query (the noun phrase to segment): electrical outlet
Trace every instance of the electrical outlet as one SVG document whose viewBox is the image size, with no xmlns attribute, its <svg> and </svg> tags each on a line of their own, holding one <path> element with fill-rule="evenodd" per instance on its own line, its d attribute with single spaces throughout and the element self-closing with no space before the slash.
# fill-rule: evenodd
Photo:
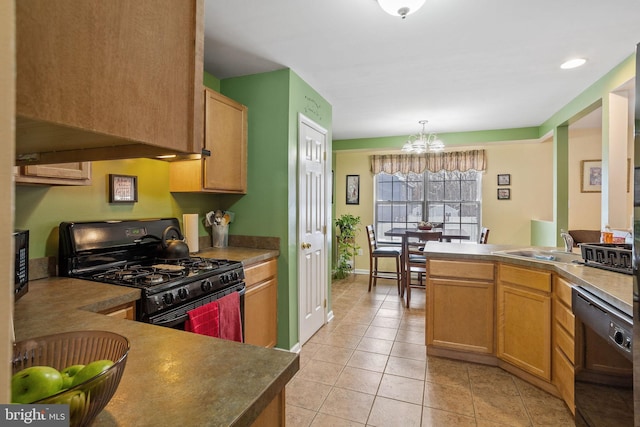
<svg viewBox="0 0 640 427">
<path fill-rule="evenodd" d="M 360 249 L 358 249 L 358 255 L 361 256 L 363 255 L 363 251 L 360 247 Z"/>
</svg>

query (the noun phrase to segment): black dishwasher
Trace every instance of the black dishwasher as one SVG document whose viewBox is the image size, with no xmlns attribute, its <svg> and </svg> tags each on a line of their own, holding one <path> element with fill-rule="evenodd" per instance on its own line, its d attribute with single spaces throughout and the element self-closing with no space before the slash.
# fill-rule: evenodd
<svg viewBox="0 0 640 427">
<path fill-rule="evenodd" d="M 572 305 L 576 323 L 575 344 L 575 394 L 576 426 L 601 427 L 617 427 L 634 426 L 633 371 L 633 318 L 587 290 L 579 286 L 572 289 Z"/>
</svg>

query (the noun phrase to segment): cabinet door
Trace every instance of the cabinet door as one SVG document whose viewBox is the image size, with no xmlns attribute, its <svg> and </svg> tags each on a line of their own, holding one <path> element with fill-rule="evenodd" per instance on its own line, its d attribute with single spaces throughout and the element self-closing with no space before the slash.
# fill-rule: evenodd
<svg viewBox="0 0 640 427">
<path fill-rule="evenodd" d="M 498 343 L 497 356 L 513 365 L 550 382 L 551 378 L 551 299 L 549 294 L 506 283 L 498 282 L 497 321 Z"/>
<path fill-rule="evenodd" d="M 494 348 L 494 286 L 493 282 L 472 281 L 456 279 L 450 279 L 430 278 L 428 283 L 427 334 L 427 345 L 456 350 L 487 354 L 493 354 Z"/>
<path fill-rule="evenodd" d="M 205 111 L 205 146 L 212 154 L 204 159 L 204 179 L 203 186 L 205 190 L 213 190 L 228 193 L 236 193 L 245 194 L 247 190 L 247 107 L 214 91 L 206 90 Z"/>
<path fill-rule="evenodd" d="M 53 2 L 49 0 L 33 0 L 28 2 L 16 2 L 16 154 L 41 153 L 41 163 L 59 162 L 63 159 L 84 160 L 141 157 L 179 152 L 200 153 L 203 140 L 203 103 L 202 92 L 204 25 L 204 0 L 140 1 L 114 2 L 95 0 Z"/>
<path fill-rule="evenodd" d="M 132 302 L 108 309 L 99 313 L 112 317 L 127 320 L 135 320 L 135 303 Z"/>
<path fill-rule="evenodd" d="M 43 165 L 37 165 L 25 166 L 17 168 L 16 183 L 42 184 L 59 185 L 91 185 L 91 162 L 76 162 L 74 163 L 67 163 Z"/>
<path fill-rule="evenodd" d="M 267 347 L 275 347 L 277 340 L 277 259 L 271 259 L 264 262 L 256 263 L 245 268 L 245 279 L 246 285 L 244 319 L 245 343 Z"/>
<path fill-rule="evenodd" d="M 266 347 L 275 347 L 277 338 L 277 280 L 273 278 L 258 285 L 248 288 L 245 295 L 245 343 Z"/>
</svg>

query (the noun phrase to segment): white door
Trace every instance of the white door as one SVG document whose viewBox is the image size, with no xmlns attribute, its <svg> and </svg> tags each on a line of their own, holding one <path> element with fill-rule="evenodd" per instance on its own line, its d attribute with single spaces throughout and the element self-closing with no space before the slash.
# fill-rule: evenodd
<svg viewBox="0 0 640 427">
<path fill-rule="evenodd" d="M 300 345 L 304 344 L 325 322 L 326 305 L 327 269 L 328 264 L 326 236 L 327 230 L 327 208 L 326 162 L 327 131 L 301 114 L 299 120 L 298 162 L 299 166 L 298 238 L 299 260 L 298 266 L 299 316 L 299 333 Z"/>
</svg>

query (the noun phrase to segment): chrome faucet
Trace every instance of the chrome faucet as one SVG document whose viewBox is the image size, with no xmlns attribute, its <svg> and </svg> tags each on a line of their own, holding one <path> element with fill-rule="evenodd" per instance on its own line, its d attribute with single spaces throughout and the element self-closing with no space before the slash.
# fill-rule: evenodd
<svg viewBox="0 0 640 427">
<path fill-rule="evenodd" d="M 565 252 L 572 252 L 572 250 L 574 243 L 573 237 L 567 232 L 563 231 L 562 229 L 560 234 L 561 238 L 563 238 L 565 246 Z"/>
</svg>

